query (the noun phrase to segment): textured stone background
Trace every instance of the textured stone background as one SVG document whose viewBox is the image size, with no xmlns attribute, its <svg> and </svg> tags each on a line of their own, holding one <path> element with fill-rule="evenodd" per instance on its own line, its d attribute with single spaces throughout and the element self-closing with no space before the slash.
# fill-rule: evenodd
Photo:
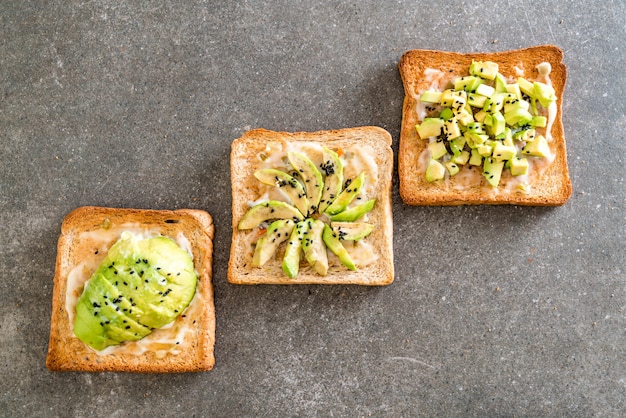
<svg viewBox="0 0 626 418">
<path fill-rule="evenodd" d="M 624 186 L 626 6 L 623 1 L 359 1 L 50 1 L 2 1 L 0 10 L 0 415 L 16 416 L 619 416 L 626 409 L 626 291 Z M 403 92 L 397 68 L 399 57 L 408 49 L 423 48 L 461 51 L 497 51 L 548 43 L 562 47 L 570 74 L 563 109 L 574 195 L 565 206 L 554 209 L 511 207 L 413 208 L 401 203 L 394 176 L 395 282 L 386 288 L 298 286 L 235 287 L 226 282 L 231 220 L 229 162 L 230 142 L 248 129 L 311 130 L 376 124 L 391 132 L 397 150 Z M 209 373 L 172 375 L 52 373 L 45 368 L 56 244 L 62 219 L 71 209 L 83 205 L 169 209 L 189 207 L 210 211 L 216 222 L 214 270 L 217 317 L 216 368 Z"/>
</svg>

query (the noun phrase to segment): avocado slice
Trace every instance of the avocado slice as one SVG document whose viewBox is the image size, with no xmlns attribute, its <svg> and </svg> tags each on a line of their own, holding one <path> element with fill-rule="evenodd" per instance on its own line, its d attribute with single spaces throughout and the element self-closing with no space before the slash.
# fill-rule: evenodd
<svg viewBox="0 0 626 418">
<path fill-rule="evenodd" d="M 289 238 L 283 259 L 282 266 L 283 271 L 289 278 L 295 278 L 298 274 L 300 262 L 300 253 L 304 236 L 308 229 L 308 223 L 306 219 L 305 221 L 298 222 L 293 229 Z"/>
<path fill-rule="evenodd" d="M 329 215 L 334 215 L 345 210 L 348 206 L 356 197 L 360 192 L 364 183 L 365 177 L 365 173 L 361 172 L 354 180 L 347 181 L 344 189 L 328 208 L 326 209 L 325 213 Z"/>
<path fill-rule="evenodd" d="M 368 223 L 362 222 L 331 222 L 331 228 L 333 233 L 337 234 L 339 240 L 343 240 L 348 241 L 348 240 L 355 241 L 364 238 L 370 234 L 374 229 L 374 225 Z"/>
<path fill-rule="evenodd" d="M 289 196 L 294 205 L 303 215 L 307 214 L 309 205 L 305 190 L 300 182 L 290 175 L 282 171 L 275 169 L 268 168 L 256 171 L 254 175 L 260 182 L 267 185 L 279 187 L 283 192 Z"/>
<path fill-rule="evenodd" d="M 354 207 L 346 210 L 330 217 L 331 222 L 353 222 L 359 219 L 372 210 L 375 204 L 376 199 L 372 199 L 364 203 Z"/>
<path fill-rule="evenodd" d="M 308 213 L 304 216 L 315 214 L 317 212 L 318 206 L 321 199 L 324 184 L 322 176 L 320 172 L 309 158 L 300 152 L 290 151 L 287 155 L 290 163 L 297 173 L 304 185 L 309 203 Z"/>
<path fill-rule="evenodd" d="M 270 224 L 265 235 L 257 241 L 252 262 L 253 266 L 258 267 L 263 266 L 274 254 L 279 245 L 288 239 L 295 225 L 294 221 L 290 219 L 281 219 Z"/>
<path fill-rule="evenodd" d="M 174 241 L 166 237 L 157 237 L 141 239 L 128 232 L 124 232 L 119 240 L 111 246 L 106 257 L 88 281 L 83 292 L 77 301 L 74 328 L 75 335 L 88 345 L 98 350 L 127 341 L 138 340 L 149 334 L 153 329 L 162 327 L 171 322 L 189 305 L 196 291 L 197 279 L 191 256 Z"/>
<path fill-rule="evenodd" d="M 268 220 L 279 219 L 292 219 L 295 221 L 300 221 L 304 218 L 301 212 L 293 206 L 281 201 L 270 200 L 253 206 L 244 216 L 240 221 L 237 228 L 241 230 L 251 229 L 263 222 Z"/>
<path fill-rule="evenodd" d="M 330 206 L 340 193 L 343 182 L 343 164 L 337 153 L 325 147 L 323 149 L 323 155 L 324 161 L 320 166 L 325 175 L 323 192 L 320 201 L 318 211 L 320 213 L 324 213 L 326 209 Z"/>
<path fill-rule="evenodd" d="M 350 270 L 355 271 L 356 267 L 345 248 L 341 243 L 338 234 L 334 232 L 328 225 L 324 225 L 323 230 L 323 240 L 327 247 L 332 252 L 337 256 L 344 266 Z"/>
<path fill-rule="evenodd" d="M 303 236 L 302 247 L 305 257 L 308 262 L 319 275 L 326 276 L 328 269 L 328 262 L 326 250 L 322 236 L 325 224 L 320 220 L 314 220 L 310 218 L 307 221 L 307 229 Z"/>
</svg>

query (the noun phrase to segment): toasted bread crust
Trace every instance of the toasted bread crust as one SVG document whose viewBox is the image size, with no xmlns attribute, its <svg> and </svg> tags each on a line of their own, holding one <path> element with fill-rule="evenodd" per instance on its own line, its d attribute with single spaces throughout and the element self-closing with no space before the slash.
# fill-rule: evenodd
<svg viewBox="0 0 626 418">
<path fill-rule="evenodd" d="M 171 211 L 164 210 L 124 209 L 97 207 L 80 207 L 69 213 L 63 221 L 59 240 L 54 281 L 50 338 L 46 364 L 51 371 L 115 371 L 152 373 L 167 372 L 181 372 L 210 370 L 214 364 L 215 317 L 212 281 L 212 243 L 214 228 L 211 216 L 205 211 L 184 209 Z M 184 344 L 177 348 L 178 353 L 159 353 L 149 350 L 139 355 L 120 350 L 104 355 L 90 348 L 74 335 L 66 307 L 66 297 L 69 273 L 89 255 L 94 254 L 94 248 L 85 243 L 89 240 L 80 238 L 82 233 L 102 230 L 106 222 L 106 229 L 118 230 L 122 225 L 135 224 L 173 239 L 181 232 L 189 242 L 193 254 L 194 266 L 198 274 L 197 297 L 200 304 L 192 317 L 179 317 L 175 321 L 184 321 L 189 328 L 185 336 Z M 102 259 L 106 251 L 98 250 Z"/>
<path fill-rule="evenodd" d="M 233 217 L 232 224 L 233 232 L 228 272 L 228 282 L 235 284 L 340 284 L 387 285 L 393 281 L 394 275 L 392 242 L 393 232 L 391 204 L 391 194 L 393 162 L 393 153 L 391 149 L 391 136 L 384 129 L 376 127 L 361 127 L 327 131 L 290 133 L 256 129 L 248 132 L 233 142 L 231 150 L 232 209 Z M 348 147 L 359 143 L 376 150 L 372 156 L 378 168 L 378 181 L 374 187 L 375 191 L 367 197 L 377 199 L 374 209 L 368 215 L 371 223 L 375 224 L 374 232 L 366 239 L 373 246 L 378 258 L 374 263 L 360 268 L 356 271 L 350 271 L 342 266 L 331 267 L 327 275 L 322 276 L 314 272 L 305 261 L 301 261 L 299 274 L 292 280 L 283 273 L 280 260 L 273 259 L 261 268 L 253 267 L 245 238 L 249 231 L 238 231 L 237 224 L 249 208 L 248 202 L 259 199 L 259 184 L 253 175 L 259 165 L 258 154 L 265 150 L 268 142 L 291 143 L 309 143 L 322 144 L 330 148 Z"/>
<path fill-rule="evenodd" d="M 572 191 L 566 156 L 566 149 L 562 119 L 562 100 L 567 78 L 567 69 L 563 62 L 563 52 L 557 46 L 545 45 L 516 50 L 491 53 L 461 53 L 425 50 L 410 50 L 403 55 L 398 65 L 405 92 L 398 158 L 399 189 L 402 200 L 407 204 L 420 206 L 433 205 L 499 204 L 508 204 L 542 206 L 551 206 L 562 205 L 569 199 Z M 430 82 L 425 75 L 425 70 L 432 69 L 444 72 L 451 80 L 455 77 L 466 75 L 472 60 L 481 61 L 493 61 L 499 64 L 500 71 L 505 77 L 515 76 L 520 69 L 524 70 L 524 76 L 532 80 L 538 76 L 536 65 L 543 62 L 551 63 L 550 79 L 557 95 L 557 113 L 550 133 L 553 139 L 550 145 L 555 155 L 555 159 L 541 176 L 532 179 L 530 193 L 507 192 L 503 186 L 511 176 L 504 172 L 500 187 L 490 191 L 484 180 L 477 186 L 470 187 L 460 186 L 457 179 L 448 179 L 444 182 L 429 183 L 425 178 L 424 172 L 417 169 L 417 162 L 428 143 L 418 137 L 415 127 L 419 122 L 416 107 L 420 93 L 429 89 Z"/>
</svg>

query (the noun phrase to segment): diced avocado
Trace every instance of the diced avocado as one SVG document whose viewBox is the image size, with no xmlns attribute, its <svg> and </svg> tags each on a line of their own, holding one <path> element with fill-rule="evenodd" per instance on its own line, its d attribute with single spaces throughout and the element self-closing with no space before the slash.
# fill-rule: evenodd
<svg viewBox="0 0 626 418">
<path fill-rule="evenodd" d="M 467 130 L 471 133 L 480 134 L 484 134 L 485 132 L 482 123 L 478 122 L 474 122 L 466 126 Z"/>
<path fill-rule="evenodd" d="M 438 141 L 436 142 L 430 142 L 428 145 L 431 155 L 431 159 L 435 159 L 436 160 L 442 157 L 448 153 L 445 145 L 443 141 Z"/>
<path fill-rule="evenodd" d="M 364 203 L 346 210 L 330 217 L 331 222 L 352 222 L 356 221 L 372 210 L 375 204 L 376 199 L 372 199 Z"/>
<path fill-rule="evenodd" d="M 522 77 L 518 77 L 517 82 L 522 93 L 523 93 L 530 97 L 534 97 L 534 84 Z"/>
<path fill-rule="evenodd" d="M 469 68 L 469 74 L 480 77 L 484 79 L 494 80 L 498 72 L 498 64 L 494 62 L 488 61 L 480 62 L 482 61 L 473 61 Z"/>
<path fill-rule="evenodd" d="M 502 110 L 504 103 L 504 99 L 503 95 L 507 93 L 494 93 L 491 97 L 486 99 L 483 109 L 484 110 L 489 113 L 494 113 Z"/>
<path fill-rule="evenodd" d="M 353 241 L 359 240 L 369 235 L 374 229 L 374 225 L 368 223 L 360 222 L 332 222 L 331 225 L 332 230 L 337 234 L 340 240 Z"/>
<path fill-rule="evenodd" d="M 290 175 L 282 171 L 275 169 L 268 168 L 255 171 L 254 176 L 262 183 L 268 185 L 279 187 L 291 200 L 296 208 L 304 215 L 306 215 L 308 210 L 308 201 L 305 190 L 300 182 Z"/>
<path fill-rule="evenodd" d="M 326 276 L 328 269 L 328 262 L 326 250 L 322 236 L 325 225 L 321 220 L 314 220 L 309 218 L 307 221 L 307 229 L 303 236 L 302 247 L 305 257 L 308 262 L 319 275 Z"/>
<path fill-rule="evenodd" d="M 260 267 L 264 265 L 274 254 L 280 244 L 288 239 L 296 223 L 290 219 L 282 219 L 274 222 L 267 227 L 267 232 L 257 241 L 252 262 L 253 266 Z"/>
<path fill-rule="evenodd" d="M 417 131 L 421 139 L 425 139 L 430 137 L 439 136 L 441 133 L 442 128 L 444 124 L 444 120 L 440 118 L 425 118 L 422 123 L 416 126 Z"/>
<path fill-rule="evenodd" d="M 76 304 L 76 316 L 74 322 L 74 334 L 88 345 L 98 350 L 127 341 L 139 340 L 150 333 L 152 329 L 162 327 L 172 322 L 189 305 L 196 291 L 197 277 L 190 254 L 169 238 L 161 236 L 152 238 L 141 239 L 128 232 L 124 232 L 119 240 L 112 245 L 103 261 L 91 277 Z"/>
<path fill-rule="evenodd" d="M 477 122 L 482 123 L 484 122 L 484 120 L 488 114 L 486 111 L 482 110 L 478 111 L 479 112 L 474 113 L 474 118 Z"/>
<path fill-rule="evenodd" d="M 506 87 L 506 91 L 509 93 L 514 94 L 516 98 L 521 100 L 522 96 L 519 84 L 517 83 L 513 83 L 511 84 L 507 84 Z"/>
<path fill-rule="evenodd" d="M 483 175 L 489 184 L 494 187 L 497 187 L 500 181 L 501 175 L 504 165 L 504 161 L 499 161 L 492 157 L 487 157 L 484 161 L 483 171 Z"/>
<path fill-rule="evenodd" d="M 526 110 L 520 107 L 516 109 L 505 113 L 504 116 L 506 123 L 510 126 L 514 126 L 518 125 L 520 126 L 528 124 L 532 119 L 532 115 Z"/>
<path fill-rule="evenodd" d="M 459 165 L 466 165 L 470 158 L 470 152 L 466 150 L 464 150 L 457 154 L 452 156 L 451 161 L 456 164 Z"/>
<path fill-rule="evenodd" d="M 443 121 L 447 121 L 454 117 L 454 114 L 451 108 L 447 107 L 446 106 L 440 113 L 439 118 L 443 120 Z"/>
<path fill-rule="evenodd" d="M 431 158 L 429 161 L 428 166 L 426 170 L 426 179 L 428 182 L 432 182 L 443 179 L 445 174 L 445 167 L 439 162 Z"/>
<path fill-rule="evenodd" d="M 470 123 L 472 123 L 475 121 L 472 113 L 467 111 L 465 108 L 459 111 L 456 115 L 457 120 L 461 125 L 465 126 Z"/>
<path fill-rule="evenodd" d="M 325 213 L 332 215 L 336 214 L 345 210 L 348 206 L 356 197 L 360 192 L 364 183 L 365 179 L 365 172 L 361 172 L 355 179 L 348 183 L 346 187 L 326 210 Z"/>
<path fill-rule="evenodd" d="M 343 184 L 343 164 L 337 153 L 323 146 L 323 158 L 324 160 L 320 166 L 325 175 L 324 182 L 324 186 L 318 210 L 319 213 L 324 213 L 325 211 L 339 194 Z"/>
<path fill-rule="evenodd" d="M 463 77 L 459 77 L 454 80 L 454 90 L 462 90 L 468 92 L 474 92 L 479 85 L 483 83 L 483 81 L 480 77 L 472 76 L 467 76 Z"/>
<path fill-rule="evenodd" d="M 443 132 L 444 138 L 449 141 L 457 137 L 461 136 L 461 132 L 458 123 L 457 119 L 454 117 L 444 122 Z"/>
<path fill-rule="evenodd" d="M 437 91 L 424 91 L 420 96 L 420 100 L 421 102 L 430 103 L 439 103 L 441 99 L 442 93 Z"/>
<path fill-rule="evenodd" d="M 507 146 L 502 143 L 498 141 L 495 146 L 492 153 L 494 159 L 498 161 L 509 160 L 515 156 L 518 150 L 513 146 Z"/>
<path fill-rule="evenodd" d="M 497 136 L 504 132 L 506 126 L 506 122 L 504 117 L 501 112 L 497 111 L 491 115 L 491 125 L 488 129 L 492 136 Z"/>
<path fill-rule="evenodd" d="M 455 98 L 454 90 L 450 89 L 447 89 L 442 92 L 442 95 L 439 102 L 440 105 L 446 107 L 451 107 L 454 102 Z"/>
<path fill-rule="evenodd" d="M 444 165 L 448 172 L 449 172 L 450 176 L 453 176 L 457 174 L 460 170 L 459 166 L 451 160 L 449 161 L 444 162 Z"/>
<path fill-rule="evenodd" d="M 503 109 L 505 113 L 517 110 L 519 108 L 521 108 L 525 110 L 529 110 L 530 106 L 529 102 L 525 100 L 516 99 L 512 100 L 508 99 L 506 100 L 505 101 L 504 107 Z"/>
<path fill-rule="evenodd" d="M 507 90 L 507 85 L 506 80 L 502 74 L 498 73 L 497 73 L 494 80 L 494 87 L 496 92 L 506 92 Z"/>
<path fill-rule="evenodd" d="M 483 108 L 485 101 L 488 97 L 475 93 L 472 93 L 468 94 L 468 102 L 472 107 Z"/>
<path fill-rule="evenodd" d="M 538 116 L 533 116 L 531 122 L 530 120 L 530 125 L 534 127 L 546 127 L 547 123 L 547 118 L 544 116 L 536 115 Z"/>
<path fill-rule="evenodd" d="M 486 144 L 480 144 L 482 145 L 478 145 L 476 149 L 478 153 L 481 157 L 487 157 L 492 155 L 493 148 L 490 145 Z"/>
<path fill-rule="evenodd" d="M 320 202 L 324 184 L 322 176 L 320 172 L 312 161 L 305 155 L 299 152 L 291 151 L 287 153 L 289 162 L 296 171 L 301 180 L 304 185 L 306 191 L 309 204 L 308 214 L 312 214 L 316 213 Z"/>
<path fill-rule="evenodd" d="M 546 109 L 552 102 L 556 100 L 556 96 L 555 91 L 553 87 L 541 82 L 533 82 L 533 88 L 534 96 L 541 104 Z"/>
<path fill-rule="evenodd" d="M 525 155 L 529 155 L 541 157 L 546 157 L 550 155 L 550 150 L 549 145 L 547 141 L 543 135 L 539 135 L 531 142 L 527 143 L 525 147 L 520 151 Z"/>
<path fill-rule="evenodd" d="M 466 143 L 466 139 L 465 136 L 460 136 L 450 141 L 450 148 L 453 154 L 454 155 L 459 154 L 463 149 Z"/>
<path fill-rule="evenodd" d="M 478 166 L 482 165 L 482 160 L 483 156 L 478 152 L 478 149 L 472 149 L 471 154 L 471 156 L 469 160 L 469 164 L 474 166 Z"/>
<path fill-rule="evenodd" d="M 328 249 L 332 252 L 337 256 L 344 266 L 350 270 L 355 271 L 356 267 L 349 254 L 345 248 L 340 241 L 338 234 L 334 232 L 328 225 L 324 225 L 322 238 Z"/>
<path fill-rule="evenodd" d="M 251 229 L 265 221 L 277 219 L 291 219 L 298 221 L 304 219 L 302 213 L 295 207 L 287 203 L 280 201 L 271 200 L 256 205 L 249 210 L 242 218 L 238 225 L 238 229 L 242 230 Z"/>
<path fill-rule="evenodd" d="M 300 252 L 305 233 L 307 232 L 308 224 L 307 220 L 296 223 L 289 238 L 283 259 L 282 266 L 283 271 L 289 278 L 295 278 L 298 274 L 300 262 Z"/>
<path fill-rule="evenodd" d="M 492 97 L 496 92 L 494 88 L 486 84 L 482 84 L 477 87 L 475 93 L 478 95 L 488 98 Z"/>
<path fill-rule="evenodd" d="M 529 166 L 529 161 L 525 158 L 517 156 L 510 160 L 510 166 L 509 168 L 512 176 L 518 176 L 527 174 Z"/>
</svg>

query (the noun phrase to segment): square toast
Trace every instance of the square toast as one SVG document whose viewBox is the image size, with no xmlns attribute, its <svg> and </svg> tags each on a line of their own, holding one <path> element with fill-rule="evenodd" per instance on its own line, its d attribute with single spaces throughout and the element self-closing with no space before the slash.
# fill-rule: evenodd
<svg viewBox="0 0 626 418">
<path fill-rule="evenodd" d="M 231 148 L 231 164 L 233 231 L 228 272 L 228 282 L 235 284 L 336 284 L 387 285 L 393 281 L 394 275 L 392 240 L 393 232 L 391 202 L 393 156 L 390 133 L 379 127 L 359 127 L 336 130 L 290 133 L 256 129 L 248 132 L 233 142 Z M 371 234 L 358 241 L 341 241 L 349 251 L 356 265 L 356 271 L 348 270 L 331 251 L 322 251 L 328 254 L 328 269 L 326 274 L 319 274 L 301 254 L 297 275 L 291 278 L 286 275 L 281 265 L 286 246 L 293 241 L 282 243 L 271 258 L 261 268 L 252 264 L 256 243 L 265 230 L 256 226 L 252 229 L 239 229 L 238 225 L 252 206 L 273 199 L 289 202 L 289 198 L 280 194 L 277 186 L 261 183 L 255 176 L 255 172 L 264 168 L 273 168 L 288 172 L 293 169 L 287 157 L 289 151 L 296 151 L 306 155 L 316 167 L 323 167 L 319 171 L 324 173 L 323 146 L 338 154 L 343 164 L 343 179 L 350 181 L 363 172 L 366 180 L 358 196 L 350 206 L 372 199 L 376 199 L 372 210 L 356 222 L 366 222 L 374 226 Z M 305 213 L 302 218 L 317 218 L 329 225 L 330 221 L 327 215 L 316 213 L 309 216 Z M 300 183 L 304 183 L 304 179 L 295 175 Z"/>
<path fill-rule="evenodd" d="M 212 281 L 212 259 L 214 227 L 211 216 L 205 211 L 184 209 L 171 211 L 166 210 L 124 209 L 97 207 L 80 207 L 69 213 L 63 221 L 58 246 L 53 294 L 50 337 L 46 365 L 52 371 L 103 371 L 152 373 L 201 371 L 210 370 L 214 364 L 215 316 Z M 76 302 L 81 293 L 85 283 L 105 257 L 110 246 L 118 240 L 124 231 L 151 236 L 166 236 L 172 238 L 191 254 L 198 279 L 195 295 L 187 309 L 170 324 L 137 341 L 130 341 L 98 351 L 85 344 L 73 334 L 73 320 Z"/>
<path fill-rule="evenodd" d="M 427 50 L 410 50 L 401 57 L 398 65 L 405 93 L 402 114 L 402 122 L 398 155 L 399 189 L 402 200 L 409 205 L 423 206 L 430 205 L 501 204 L 544 206 L 563 205 L 569 198 L 572 191 L 566 155 L 566 148 L 562 118 L 562 101 L 568 72 L 563 62 L 563 52 L 557 46 L 545 45 L 516 50 L 490 53 L 462 53 Z M 429 140 L 418 135 L 416 127 L 426 117 L 431 117 L 433 108 L 419 99 L 424 91 L 441 91 L 449 87 L 455 78 L 467 76 L 471 61 L 491 61 L 499 64 L 499 72 L 511 82 L 519 77 L 551 84 L 555 91 L 557 100 L 552 121 L 544 128 L 537 128 L 537 133 L 545 136 L 548 140 L 551 155 L 546 164 L 530 156 L 531 168 L 528 175 L 515 177 L 506 168 L 497 187 L 490 186 L 476 167 L 464 166 L 459 174 L 450 176 L 447 172 L 444 179 L 431 182 L 427 181 L 425 173 L 430 156 L 428 145 Z M 539 73 L 537 67 L 541 63 L 549 63 L 550 70 L 547 76 Z"/>
</svg>

